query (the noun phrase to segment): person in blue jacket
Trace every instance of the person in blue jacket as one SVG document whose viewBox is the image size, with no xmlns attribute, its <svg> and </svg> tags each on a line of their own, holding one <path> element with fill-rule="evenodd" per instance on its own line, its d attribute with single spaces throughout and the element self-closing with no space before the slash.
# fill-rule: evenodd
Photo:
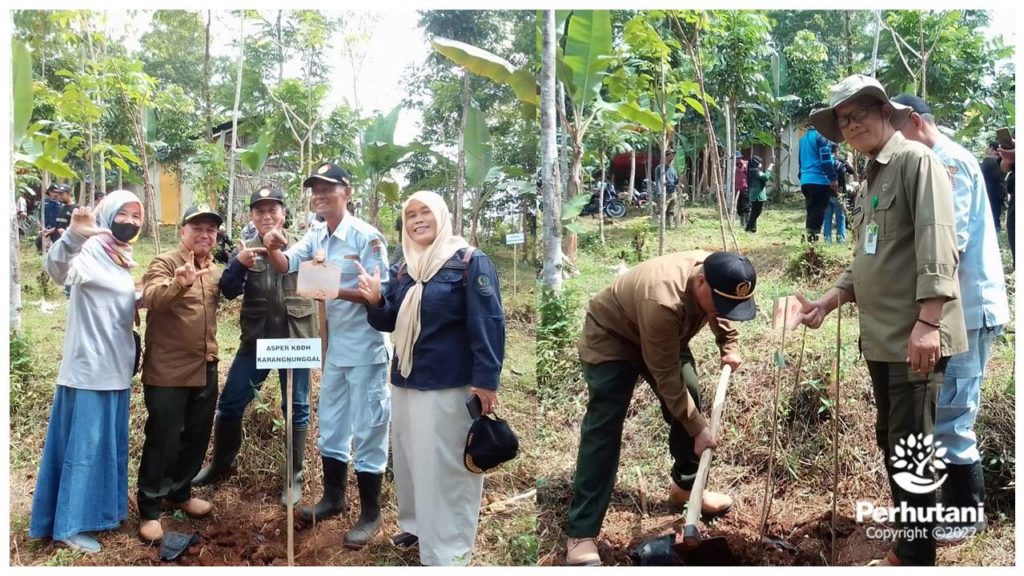
<svg viewBox="0 0 1024 576">
<path fill-rule="evenodd" d="M 483 414 L 491 413 L 498 404 L 497 393 L 504 354 L 505 324 L 497 272 L 490 258 L 453 234 L 450 213 L 442 198 L 435 193 L 423 191 L 414 194 L 402 205 L 404 260 L 390 267 L 390 288 L 382 295 L 379 269 L 371 275 L 360 267 L 359 285 L 366 302 L 368 323 L 375 329 L 394 333 L 395 357 L 392 366 L 392 445 L 400 531 L 391 541 L 400 548 L 418 543 L 422 565 L 468 565 L 473 550 L 484 477 L 470 472 L 463 463 L 463 449 L 472 420 L 466 400 L 478 395 Z"/>
<path fill-rule="evenodd" d="M 832 143 L 818 132 L 813 126 L 809 126 L 804 136 L 800 139 L 798 160 L 801 191 L 805 197 L 806 219 L 806 237 L 809 242 L 816 242 L 819 238 L 830 199 L 838 189 L 838 181 L 831 149 Z"/>
</svg>

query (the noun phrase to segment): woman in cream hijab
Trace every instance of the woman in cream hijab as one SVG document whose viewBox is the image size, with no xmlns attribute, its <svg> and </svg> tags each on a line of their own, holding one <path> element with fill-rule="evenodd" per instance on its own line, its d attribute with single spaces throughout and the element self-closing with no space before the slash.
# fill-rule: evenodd
<svg viewBox="0 0 1024 576">
<path fill-rule="evenodd" d="M 379 331 L 394 332 L 395 354 L 392 370 L 392 443 L 400 532 L 391 539 L 396 546 L 405 547 L 418 543 L 421 565 L 456 565 L 470 562 L 478 520 L 484 476 L 470 472 L 463 463 L 463 450 L 472 420 L 466 401 L 476 394 L 485 415 L 497 407 L 497 391 L 504 352 L 505 327 L 496 268 L 488 257 L 452 232 L 451 215 L 443 199 L 435 193 L 423 191 L 414 194 L 402 205 L 402 245 L 405 259 L 392 266 L 388 293 L 381 295 L 380 270 L 370 274 L 360 268 L 360 288 L 367 302 L 369 324 Z"/>
</svg>

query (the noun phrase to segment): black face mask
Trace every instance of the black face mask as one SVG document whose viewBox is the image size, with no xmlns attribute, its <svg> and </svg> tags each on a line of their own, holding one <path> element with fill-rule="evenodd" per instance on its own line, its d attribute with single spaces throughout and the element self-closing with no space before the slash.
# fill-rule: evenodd
<svg viewBox="0 0 1024 576">
<path fill-rule="evenodd" d="M 121 223 L 113 222 L 110 227 L 111 232 L 116 240 L 127 243 L 139 233 L 140 226 L 129 223 Z"/>
</svg>

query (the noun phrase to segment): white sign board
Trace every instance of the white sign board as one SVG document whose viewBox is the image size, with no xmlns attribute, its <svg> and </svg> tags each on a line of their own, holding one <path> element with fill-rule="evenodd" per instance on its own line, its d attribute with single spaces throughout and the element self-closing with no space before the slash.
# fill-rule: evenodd
<svg viewBox="0 0 1024 576">
<path fill-rule="evenodd" d="M 302 339 L 257 339 L 257 369 L 286 369 L 321 368 L 321 342 L 320 338 Z"/>
<path fill-rule="evenodd" d="M 516 245 L 525 243 L 525 237 L 524 233 L 506 233 L 506 245 Z"/>
</svg>

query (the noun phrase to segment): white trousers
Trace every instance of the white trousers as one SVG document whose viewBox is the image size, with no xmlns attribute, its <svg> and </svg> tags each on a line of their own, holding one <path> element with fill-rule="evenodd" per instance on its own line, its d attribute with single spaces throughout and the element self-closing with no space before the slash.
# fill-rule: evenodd
<svg viewBox="0 0 1024 576">
<path fill-rule="evenodd" d="M 396 494 L 398 501 L 400 530 L 417 536 L 421 564 L 430 566 L 469 565 L 478 523 L 484 476 L 468 472 L 463 463 L 463 454 L 468 431 L 472 422 L 465 404 L 470 387 L 425 391 L 392 386 L 392 444 Z"/>
</svg>

